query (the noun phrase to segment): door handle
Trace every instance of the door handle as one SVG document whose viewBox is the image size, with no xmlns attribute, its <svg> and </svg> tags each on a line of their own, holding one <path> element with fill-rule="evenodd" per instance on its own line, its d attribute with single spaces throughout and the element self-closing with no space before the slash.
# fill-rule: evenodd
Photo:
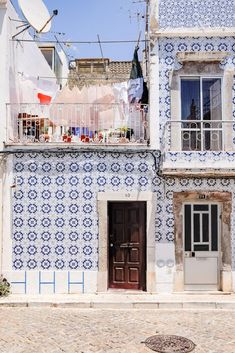
<svg viewBox="0 0 235 353">
<path fill-rule="evenodd" d="M 129 243 L 129 246 L 130 248 L 135 246 L 137 245 L 133 243 Z"/>
<path fill-rule="evenodd" d="M 110 246 L 111 248 L 115 246 L 114 245 L 113 243 L 110 243 Z"/>
<path fill-rule="evenodd" d="M 124 244 L 120 244 L 120 248 L 128 248 L 129 246 L 129 244 L 127 243 L 122 243 Z"/>
</svg>

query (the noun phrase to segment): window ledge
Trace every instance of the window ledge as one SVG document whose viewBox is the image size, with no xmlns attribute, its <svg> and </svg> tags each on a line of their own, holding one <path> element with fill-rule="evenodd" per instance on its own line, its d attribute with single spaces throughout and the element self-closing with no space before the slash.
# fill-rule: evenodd
<svg viewBox="0 0 235 353">
<path fill-rule="evenodd" d="M 217 51 L 207 52 L 193 52 L 187 51 L 189 52 L 179 52 L 176 54 L 177 58 L 180 63 L 187 62 L 220 62 L 230 55 L 230 53 L 226 52 Z"/>
<path fill-rule="evenodd" d="M 44 144 L 46 143 L 28 144 L 22 144 L 5 144 L 3 152 L 8 153 L 29 152 L 27 151 L 34 152 L 38 152 L 42 153 L 47 152 L 76 152 L 100 152 L 104 151 L 109 152 L 123 152 L 127 151 L 132 152 L 130 151 L 137 152 L 144 152 L 152 149 L 146 145 L 148 144 L 119 144 L 115 145 L 107 144 L 86 144 L 80 145 L 82 144 L 62 143 L 50 143 Z"/>
</svg>

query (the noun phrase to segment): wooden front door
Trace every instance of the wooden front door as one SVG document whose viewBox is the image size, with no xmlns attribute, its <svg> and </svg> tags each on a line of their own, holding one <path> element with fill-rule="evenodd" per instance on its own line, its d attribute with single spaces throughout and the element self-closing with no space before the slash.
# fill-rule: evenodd
<svg viewBox="0 0 235 353">
<path fill-rule="evenodd" d="M 146 286 L 146 202 L 113 202 L 109 204 L 109 287 L 112 288 L 130 289 L 141 290 L 145 290 Z"/>
</svg>

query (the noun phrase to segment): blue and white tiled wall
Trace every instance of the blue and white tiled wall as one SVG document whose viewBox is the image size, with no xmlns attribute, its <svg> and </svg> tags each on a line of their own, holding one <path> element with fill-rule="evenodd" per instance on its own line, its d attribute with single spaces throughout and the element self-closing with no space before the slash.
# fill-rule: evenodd
<svg viewBox="0 0 235 353">
<path fill-rule="evenodd" d="M 188 51 L 193 52 L 207 52 L 218 51 L 227 52 L 230 54 L 220 65 L 222 69 L 231 68 L 235 69 L 235 42 L 234 38 L 210 38 L 206 37 L 202 38 L 159 38 L 159 54 L 160 66 L 159 71 L 160 87 L 160 109 L 159 113 L 160 125 L 160 130 L 163 131 L 163 127 L 167 121 L 171 119 L 176 120 L 171 111 L 170 76 L 172 71 L 181 67 L 177 61 L 176 54 L 179 52 L 184 52 Z M 233 116 L 235 121 L 235 82 L 234 80 L 233 93 L 233 105 L 234 103 Z"/>
<path fill-rule="evenodd" d="M 234 15 L 235 9 L 235 5 L 234 0 L 159 0 L 159 24 L 160 28 L 177 28 L 208 27 L 220 28 L 223 27 L 235 27 L 235 19 Z"/>
<path fill-rule="evenodd" d="M 173 191 L 193 191 L 232 191 L 235 199 L 235 181 L 231 179 L 168 179 L 164 180 L 156 175 L 153 158 L 149 154 L 124 155 L 116 153 L 110 154 L 102 153 L 28 154 L 17 154 L 14 158 L 14 174 L 16 185 L 12 198 L 12 227 L 13 231 L 12 236 L 12 270 L 16 273 L 20 271 L 22 279 L 22 289 L 24 285 L 24 271 L 27 271 L 27 279 L 36 271 L 42 271 L 41 282 L 50 282 L 54 282 L 54 270 L 56 277 L 55 281 L 59 280 L 60 276 L 65 276 L 64 281 L 67 287 L 70 273 L 76 277 L 72 282 L 80 282 L 79 291 L 88 286 L 89 272 L 95 277 L 98 269 L 98 237 L 97 192 L 120 191 L 149 191 L 154 192 L 156 201 L 155 232 L 156 248 L 158 243 L 167 244 L 174 244 Z M 235 245 L 233 241 L 233 267 L 235 271 Z M 54 284 L 50 283 L 49 287 L 52 292 Z M 235 229 L 234 223 L 231 229 Z M 46 273 L 50 273 L 48 279 Z M 43 283 L 41 287 L 46 287 Z"/>
<path fill-rule="evenodd" d="M 206 37 L 202 38 L 159 38 L 159 50 L 160 70 L 159 74 L 160 80 L 160 102 L 159 115 L 160 125 L 159 123 L 161 144 L 162 149 L 164 145 L 169 143 L 169 141 L 165 140 L 163 145 L 163 134 L 165 130 L 164 128 L 165 124 L 171 120 L 177 120 L 174 116 L 174 112 L 171 112 L 170 76 L 172 71 L 181 67 L 177 60 L 176 56 L 177 52 L 184 52 L 188 51 L 195 52 L 204 52 L 219 51 L 228 52 L 229 56 L 219 65 L 223 69 L 235 69 L 235 42 L 234 38 L 226 37 L 228 38 L 213 38 Z M 200 153 L 184 152 L 176 154 L 174 151 L 170 151 L 165 155 L 169 161 L 176 159 L 184 160 L 188 162 L 197 160 L 202 164 L 211 159 L 217 161 L 221 160 L 222 161 L 226 160 L 230 161 L 234 159 L 234 153 L 230 153 L 212 152 L 202 152 Z M 233 101 L 233 119 L 235 123 L 235 79 L 234 81 L 232 97 Z M 235 131 L 234 132 L 233 141 L 235 151 Z M 233 124 L 233 129 L 235 130 L 235 124 Z M 228 121 L 231 118 L 227 118 Z"/>
<path fill-rule="evenodd" d="M 119 154 L 108 155 L 104 153 L 58 154 L 46 154 L 16 155 L 14 166 L 16 187 L 13 199 L 13 269 L 18 270 L 50 269 L 61 270 L 98 270 L 98 233 L 97 192 L 124 190 L 130 191 L 135 190 L 142 191 L 152 189 L 151 181 L 153 176 L 153 158 L 146 158 L 145 153 L 141 157 L 130 155 L 121 158 Z"/>
</svg>

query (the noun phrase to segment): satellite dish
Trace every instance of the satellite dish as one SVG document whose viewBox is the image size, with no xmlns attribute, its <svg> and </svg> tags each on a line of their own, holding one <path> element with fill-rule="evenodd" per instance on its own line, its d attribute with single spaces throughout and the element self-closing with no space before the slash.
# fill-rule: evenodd
<svg viewBox="0 0 235 353">
<path fill-rule="evenodd" d="M 51 17 L 48 10 L 42 0 L 18 0 L 18 2 L 24 16 L 28 22 L 36 31 L 42 33 L 40 32 L 45 33 L 49 31 L 51 27 L 51 23 L 50 19 Z"/>
<path fill-rule="evenodd" d="M 25 28 L 14 36 L 11 38 L 14 38 L 23 32 L 31 27 L 35 29 L 37 33 L 47 33 L 51 28 L 51 22 L 52 18 L 58 14 L 58 10 L 54 10 L 52 15 L 51 16 L 47 8 L 43 2 L 43 0 L 18 0 L 18 3 L 21 10 L 26 20 L 24 25 L 17 27 L 25 27 Z"/>
</svg>

